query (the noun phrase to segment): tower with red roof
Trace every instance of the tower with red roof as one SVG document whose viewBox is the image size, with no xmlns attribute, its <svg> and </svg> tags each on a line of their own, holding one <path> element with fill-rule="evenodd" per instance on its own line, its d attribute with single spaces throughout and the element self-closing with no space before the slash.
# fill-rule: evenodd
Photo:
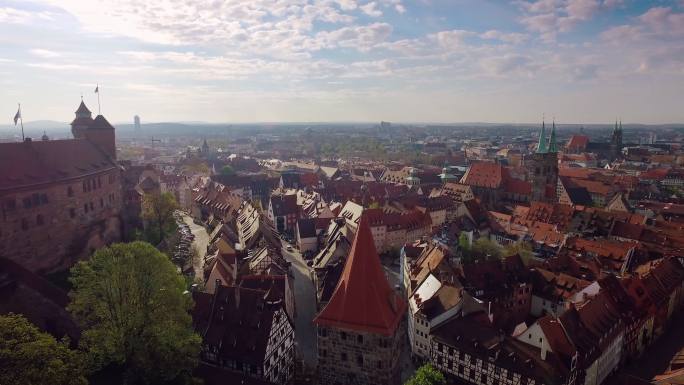
<svg viewBox="0 0 684 385">
<path fill-rule="evenodd" d="M 399 363 L 403 344 L 404 322 L 407 304 L 401 293 L 390 286 L 380 262 L 366 216 L 362 215 L 350 253 L 337 286 L 330 300 L 313 321 L 318 329 L 318 364 L 320 384 L 375 384 L 379 385 L 400 384 L 400 367 Z"/>
</svg>

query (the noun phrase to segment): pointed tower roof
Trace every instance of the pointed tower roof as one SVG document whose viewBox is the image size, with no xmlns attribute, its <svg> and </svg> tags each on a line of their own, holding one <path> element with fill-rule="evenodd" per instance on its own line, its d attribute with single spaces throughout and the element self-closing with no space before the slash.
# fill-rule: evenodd
<svg viewBox="0 0 684 385">
<path fill-rule="evenodd" d="M 618 120 L 616 119 L 614 127 L 613 133 L 616 133 L 618 130 Z"/>
<path fill-rule="evenodd" d="M 545 127 L 545 123 L 543 119 L 542 126 L 541 131 L 540 131 L 538 144 L 536 152 L 539 153 L 548 153 L 546 139 Z"/>
<path fill-rule="evenodd" d="M 557 153 L 558 151 L 556 139 L 556 135 L 555 118 L 553 121 L 551 134 L 549 139 L 548 150 L 549 153 Z"/>
<path fill-rule="evenodd" d="M 77 114 L 91 114 L 91 112 L 86 106 L 83 101 L 82 99 L 81 102 L 78 108 L 75 112 Z"/>
<path fill-rule="evenodd" d="M 402 296 L 390 287 L 380 262 L 374 243 L 366 214 L 362 215 L 356 235 L 348 258 L 338 284 L 328 303 L 313 321 L 320 326 L 334 327 L 389 336 L 394 334 L 406 309 L 406 302 Z"/>
</svg>

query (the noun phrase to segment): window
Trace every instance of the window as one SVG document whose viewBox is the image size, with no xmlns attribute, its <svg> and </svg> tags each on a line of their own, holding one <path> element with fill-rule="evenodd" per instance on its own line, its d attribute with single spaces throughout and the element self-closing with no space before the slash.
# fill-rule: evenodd
<svg viewBox="0 0 684 385">
<path fill-rule="evenodd" d="M 321 349 L 321 355 L 322 357 L 326 357 L 327 355 L 327 351 L 325 349 Z"/>
<path fill-rule="evenodd" d="M 358 335 L 357 338 L 357 343 L 359 344 L 363 344 L 363 337 L 362 335 Z"/>
<path fill-rule="evenodd" d="M 70 218 L 75 218 L 76 214 L 76 212 L 74 208 L 70 208 L 69 210 Z"/>
<path fill-rule="evenodd" d="M 89 204 L 91 212 L 92 210 L 93 212 L 94 208 L 93 202 L 90 202 Z"/>
<path fill-rule="evenodd" d="M 84 212 L 87 213 L 88 213 L 89 208 L 87 203 L 85 204 L 84 205 Z"/>
<path fill-rule="evenodd" d="M 346 332 L 341 332 L 341 338 L 342 340 L 346 340 L 347 335 Z"/>
<path fill-rule="evenodd" d="M 5 200 L 3 204 L 3 208 L 8 211 L 12 211 L 16 209 L 16 202 L 14 198 L 9 198 Z"/>
<path fill-rule="evenodd" d="M 357 355 L 357 365 L 363 367 L 364 362 L 363 357 L 362 355 Z"/>
<path fill-rule="evenodd" d="M 98 188 L 101 188 L 102 186 L 102 184 L 101 177 L 98 177 L 97 184 L 98 184 Z"/>
<path fill-rule="evenodd" d="M 48 203 L 48 199 L 47 194 L 44 194 L 44 193 L 40 195 L 40 203 L 42 204 L 46 204 Z"/>
<path fill-rule="evenodd" d="M 36 222 L 37 226 L 40 226 L 44 224 L 44 220 L 43 215 L 39 214 L 36 218 Z"/>
<path fill-rule="evenodd" d="M 103 208 L 104 206 L 104 202 L 103 198 L 100 198 L 100 207 Z"/>
<path fill-rule="evenodd" d="M 73 194 L 73 190 L 71 186 L 70 185 L 67 189 L 67 196 L 69 197 L 73 197 L 74 193 Z"/>
<path fill-rule="evenodd" d="M 84 192 L 88 191 L 87 190 L 87 187 L 86 182 L 85 180 L 82 184 L 83 193 Z"/>
<path fill-rule="evenodd" d="M 23 198 L 22 203 L 23 201 L 23 206 L 26 210 L 27 209 L 32 207 L 32 202 L 30 197 L 25 197 L 27 198 Z"/>
<path fill-rule="evenodd" d="M 347 353 L 343 352 L 341 354 L 341 360 L 343 361 L 347 361 Z"/>
<path fill-rule="evenodd" d="M 26 218 L 22 218 L 21 222 L 21 226 L 22 230 L 28 230 L 29 226 L 28 224 L 28 220 Z"/>
</svg>

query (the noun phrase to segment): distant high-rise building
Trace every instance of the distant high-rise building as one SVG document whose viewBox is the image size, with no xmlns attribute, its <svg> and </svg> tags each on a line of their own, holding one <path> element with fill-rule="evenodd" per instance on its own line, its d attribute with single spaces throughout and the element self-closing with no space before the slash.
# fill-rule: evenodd
<svg viewBox="0 0 684 385">
<path fill-rule="evenodd" d="M 134 118 L 134 128 L 136 132 L 140 132 L 141 128 L 141 124 L 140 117 L 137 115 L 135 115 Z"/>
</svg>

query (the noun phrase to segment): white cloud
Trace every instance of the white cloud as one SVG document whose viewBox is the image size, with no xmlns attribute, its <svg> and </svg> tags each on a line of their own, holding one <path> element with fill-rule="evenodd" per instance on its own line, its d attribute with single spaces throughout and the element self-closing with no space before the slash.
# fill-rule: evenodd
<svg viewBox="0 0 684 385">
<path fill-rule="evenodd" d="M 378 7 L 376 2 L 371 2 L 359 7 L 366 15 L 373 17 L 381 17 L 383 12 L 376 8 Z"/>
<path fill-rule="evenodd" d="M 57 52 L 51 50 L 36 48 L 29 51 L 32 55 L 37 56 L 43 58 L 56 58 L 61 56 L 61 54 Z"/>
<path fill-rule="evenodd" d="M 42 22 L 49 21 L 53 19 L 53 15 L 49 12 L 41 11 L 43 12 L 31 12 L 24 10 L 8 7 L 0 7 L 0 23 L 17 24 L 24 24 L 32 22 Z"/>
</svg>

